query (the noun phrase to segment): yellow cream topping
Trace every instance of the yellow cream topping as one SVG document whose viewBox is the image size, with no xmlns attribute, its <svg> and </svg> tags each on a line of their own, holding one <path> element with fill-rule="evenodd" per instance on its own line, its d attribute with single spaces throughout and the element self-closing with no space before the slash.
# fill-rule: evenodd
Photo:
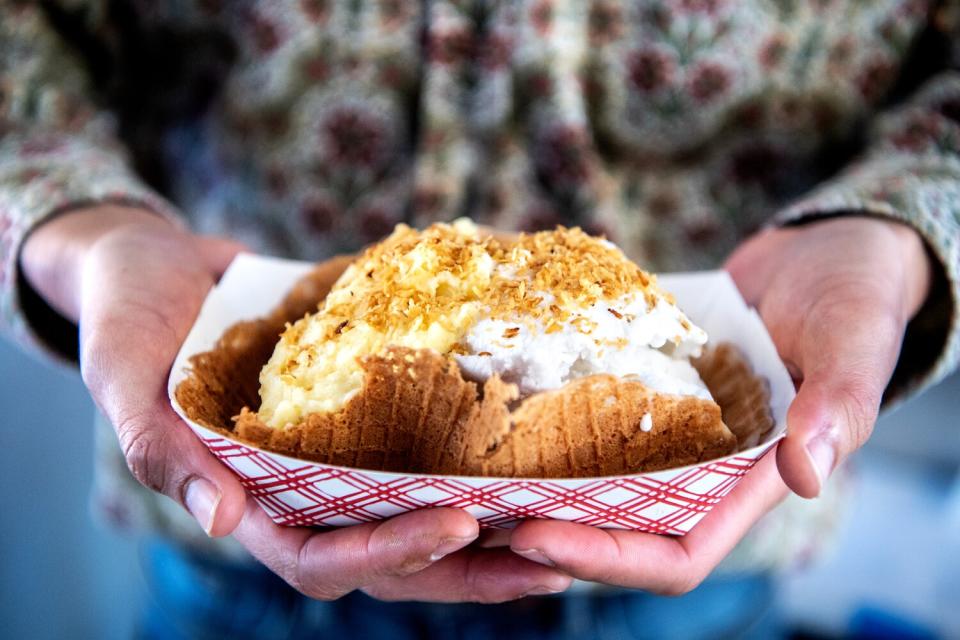
<svg viewBox="0 0 960 640">
<path fill-rule="evenodd" d="M 600 300 L 615 299 L 629 292 L 642 293 L 651 308 L 660 297 L 672 303 L 672 298 L 656 287 L 655 279 L 627 259 L 614 245 L 574 228 L 519 235 L 513 240 L 498 239 L 482 233 L 467 219 L 450 224 L 435 224 L 421 232 L 400 224 L 388 238 L 369 249 L 343 273 L 317 312 L 287 326 L 260 377 L 261 420 L 274 428 L 296 423 L 310 413 L 336 411 L 362 387 L 361 357 L 378 354 L 390 345 L 431 349 L 445 354 L 457 351 L 464 335 L 481 317 L 540 321 L 548 333 L 567 323 L 589 333 L 584 319 L 576 313 Z"/>
</svg>

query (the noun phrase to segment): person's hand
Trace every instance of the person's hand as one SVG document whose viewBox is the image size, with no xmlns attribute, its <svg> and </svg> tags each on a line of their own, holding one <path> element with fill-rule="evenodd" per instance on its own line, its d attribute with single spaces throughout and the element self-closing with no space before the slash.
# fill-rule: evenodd
<svg viewBox="0 0 960 640">
<path fill-rule="evenodd" d="M 166 392 L 166 380 L 174 358 L 206 294 L 241 246 L 223 239 L 194 236 L 145 211 L 115 207 L 99 207 L 66 213 L 42 225 L 27 239 L 20 258 L 24 274 L 36 291 L 62 314 L 80 324 L 80 372 L 97 405 L 113 424 L 131 472 L 142 483 L 184 505 L 211 537 L 233 534 L 250 552 L 299 591 L 316 598 L 333 599 L 359 588 L 384 599 L 493 602 L 516 598 L 526 594 L 563 591 L 571 580 L 566 576 L 502 550 L 464 549 L 478 534 L 477 521 L 463 510 L 435 509 L 410 513 L 385 521 L 325 532 L 276 526 L 244 491 L 238 479 L 208 451 L 172 410 Z"/>
<path fill-rule="evenodd" d="M 867 440 L 878 414 L 881 398 L 897 360 L 906 324 L 923 303 L 929 286 L 930 266 L 919 234 L 905 226 L 869 217 L 842 217 L 784 229 L 766 230 L 742 244 L 726 264 L 747 302 L 757 307 L 778 349 L 799 387 L 787 416 L 787 437 L 778 444 L 776 455 L 766 455 L 721 503 L 686 536 L 677 538 L 633 532 L 603 529 L 556 521 L 533 520 L 523 523 L 510 535 L 510 547 L 519 554 L 578 578 L 670 594 L 683 594 L 698 585 L 762 515 L 778 503 L 791 490 L 804 497 L 816 497 L 836 465 Z"/>
</svg>

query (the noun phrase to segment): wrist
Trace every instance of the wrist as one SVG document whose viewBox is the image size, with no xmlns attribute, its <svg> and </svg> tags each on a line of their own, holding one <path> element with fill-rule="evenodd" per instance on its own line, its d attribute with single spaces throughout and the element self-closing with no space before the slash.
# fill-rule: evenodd
<svg viewBox="0 0 960 640">
<path fill-rule="evenodd" d="M 75 323 L 78 319 L 79 277 L 84 258 L 95 244 L 105 236 L 122 228 L 131 226 L 169 228 L 171 224 L 163 218 L 145 209 L 116 205 L 99 205 L 71 210 L 54 217 L 43 223 L 31 232 L 22 246 L 19 258 L 20 268 L 26 280 L 51 307 Z"/>
</svg>

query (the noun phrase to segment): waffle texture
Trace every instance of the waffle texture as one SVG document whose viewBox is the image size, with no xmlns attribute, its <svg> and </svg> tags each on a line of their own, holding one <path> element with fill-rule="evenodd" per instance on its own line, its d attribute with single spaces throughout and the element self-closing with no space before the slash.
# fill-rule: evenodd
<svg viewBox="0 0 960 640">
<path fill-rule="evenodd" d="M 295 285 L 288 296 L 269 317 L 230 326 L 212 350 L 192 357 L 190 374 L 176 388 L 176 398 L 192 420 L 251 445 L 303 459 L 363 469 L 456 475 L 546 478 L 585 477 L 638 473 L 675 467 L 721 457 L 757 443 L 773 426 L 766 383 L 755 375 L 735 347 L 726 344 L 710 349 L 694 363 L 717 401 L 655 393 L 638 381 L 601 374 L 578 379 L 557 390 L 535 394 L 519 401 L 517 388 L 494 376 L 482 384 L 464 379 L 454 360 L 433 351 L 393 347 L 361 361 L 364 374 L 363 388 L 337 412 L 308 415 L 298 424 L 282 429 L 270 428 L 257 418 L 259 374 L 286 323 L 314 310 L 351 259 L 343 256 L 322 264 Z"/>
</svg>

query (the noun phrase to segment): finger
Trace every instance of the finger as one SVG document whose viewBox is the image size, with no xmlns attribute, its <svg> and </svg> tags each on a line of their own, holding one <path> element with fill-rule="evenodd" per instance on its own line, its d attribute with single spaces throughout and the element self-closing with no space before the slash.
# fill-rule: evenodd
<svg viewBox="0 0 960 640">
<path fill-rule="evenodd" d="M 153 371 L 147 363 L 153 358 L 135 359 L 128 353 L 117 354 L 118 344 L 94 337 L 85 342 L 81 373 L 95 400 L 115 428 L 122 451 L 133 476 L 145 486 L 168 496 L 187 508 L 208 535 L 217 537 L 229 534 L 239 522 L 244 511 L 245 493 L 238 479 L 218 461 L 172 410 L 165 389 L 166 370 Z"/>
<path fill-rule="evenodd" d="M 812 308 L 803 322 L 800 339 L 799 365 L 803 373 L 803 381 L 787 415 L 787 437 L 779 446 L 777 456 L 780 472 L 789 487 L 802 497 L 816 497 L 821 491 L 824 483 L 838 463 L 867 440 L 877 418 L 884 390 L 888 384 L 898 357 L 904 329 L 897 302 L 885 300 L 881 294 L 865 295 L 849 292 L 824 297 Z"/>
<path fill-rule="evenodd" d="M 511 541 L 511 548 L 519 555 L 555 568 L 576 578 L 670 595 L 685 593 L 699 584 L 762 515 L 783 499 L 787 491 L 777 472 L 773 455 L 763 458 L 720 503 L 689 533 L 680 538 L 632 531 L 599 528 L 567 522 L 546 520 L 528 520 L 515 529 Z"/>
<path fill-rule="evenodd" d="M 752 306 L 758 306 L 772 279 L 777 272 L 768 265 L 771 259 L 780 258 L 792 239 L 793 229 L 766 229 L 753 236 L 738 247 L 725 263 L 723 268 L 729 272 L 746 302 Z"/>
<path fill-rule="evenodd" d="M 387 520 L 323 532 L 300 528 L 284 527 L 273 523 L 251 497 L 248 501 L 244 517 L 233 535 L 256 557 L 295 588 L 310 597 L 325 600 L 336 599 L 358 588 L 389 578 L 408 576 L 422 570 L 443 557 L 468 545 L 479 534 L 476 520 L 462 510 L 441 508 L 410 512 Z"/>
<path fill-rule="evenodd" d="M 168 496 L 187 508 L 210 536 L 221 536 L 230 533 L 241 519 L 245 505 L 245 495 L 239 480 L 211 454 L 172 410 L 167 394 L 166 385 L 170 365 L 209 284 L 209 276 L 184 269 L 182 273 L 175 273 L 176 266 L 144 260 L 138 270 L 120 268 L 110 263 L 96 264 L 84 287 L 80 327 L 81 337 L 81 375 L 94 400 L 113 425 L 131 473 L 144 485 Z M 194 286 L 177 288 L 179 296 L 170 294 L 143 295 L 144 282 L 155 282 L 165 277 L 170 282 L 191 282 Z"/>
<path fill-rule="evenodd" d="M 195 240 L 200 256 L 214 277 L 218 281 L 238 253 L 250 251 L 246 244 L 230 239 L 217 236 L 197 236 Z"/>
<path fill-rule="evenodd" d="M 246 494 L 241 484 L 231 471 L 219 462 L 173 411 L 165 397 L 158 403 L 166 402 L 165 406 L 154 413 L 133 416 L 115 423 L 120 445 L 130 471 L 141 484 L 171 498 L 187 509 L 209 536 L 220 537 L 230 534 L 239 523 L 244 513 Z"/>
<path fill-rule="evenodd" d="M 391 601 L 413 599 L 437 602 L 467 602 L 494 603 L 513 600 L 530 595 L 545 595 L 559 593 L 567 589 L 573 579 L 555 570 L 522 558 L 505 548 L 487 550 L 471 547 L 448 557 L 408 577 L 391 577 L 373 583 L 363 589 L 367 594 L 379 599 Z"/>
</svg>

